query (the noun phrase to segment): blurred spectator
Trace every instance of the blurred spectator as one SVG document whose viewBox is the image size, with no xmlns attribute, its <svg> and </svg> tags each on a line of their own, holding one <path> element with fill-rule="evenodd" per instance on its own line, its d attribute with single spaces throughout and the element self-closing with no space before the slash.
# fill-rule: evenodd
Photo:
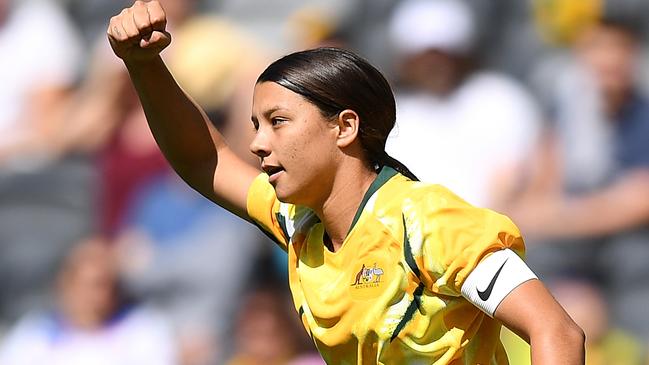
<svg viewBox="0 0 649 365">
<path fill-rule="evenodd" d="M 250 225 L 210 202 L 191 189 L 177 175 L 168 174 L 146 186 L 146 191 L 137 193 L 138 197 L 130 209 L 126 223 L 128 228 L 120 235 L 119 250 L 128 288 L 143 296 L 170 315 L 180 339 L 182 364 L 213 364 L 227 353 L 232 340 L 228 333 L 235 310 L 254 265 L 262 241 L 266 238 Z"/>
<path fill-rule="evenodd" d="M 236 22 L 257 37 L 264 40 L 266 47 L 271 47 L 271 51 L 278 51 L 282 52 L 289 49 L 294 49 L 296 39 L 287 36 L 287 19 L 291 19 L 291 14 L 305 8 L 317 9 L 319 17 L 335 18 L 354 4 L 345 0 L 267 0 L 263 1 L 253 0 L 209 0 L 205 3 L 211 3 L 213 7 L 217 9 L 221 15 Z M 297 37 L 310 38 L 310 34 L 302 34 Z"/>
<path fill-rule="evenodd" d="M 555 113 L 554 120 L 544 144 L 537 153 L 536 172 L 524 192 L 508 211 L 529 239 L 528 262 L 542 278 L 548 279 L 567 274 L 577 274 L 590 277 L 603 287 L 611 301 L 613 322 L 649 340 L 649 318 L 644 307 L 649 300 L 649 194 L 649 103 L 634 85 L 635 63 L 638 57 L 638 40 L 636 34 L 627 24 L 603 19 L 587 29 L 578 37 L 570 63 L 549 70 L 544 74 L 550 89 L 545 93 Z"/>
<path fill-rule="evenodd" d="M 26 1 L 0 0 L 0 79 L 2 83 L 0 87 L 0 168 L 6 169 L 7 164 L 20 162 L 24 165 L 29 160 L 47 159 L 49 151 L 42 149 L 50 145 L 46 141 L 63 123 L 62 113 L 77 77 L 81 63 L 81 47 L 80 40 L 73 26 L 62 10 L 55 4 L 49 1 L 30 0 Z"/>
<path fill-rule="evenodd" d="M 343 34 L 344 30 L 341 27 L 339 14 L 335 14 L 329 9 L 322 7 L 318 7 L 311 5 L 306 5 L 294 11 L 288 18 L 287 23 L 287 32 L 289 39 L 292 39 L 296 50 L 300 50 L 321 47 L 329 47 L 348 48 L 348 43 L 346 38 L 347 34 Z"/>
<path fill-rule="evenodd" d="M 106 365 L 175 364 L 175 343 L 169 326 L 164 318 L 153 311 L 128 302 L 120 291 L 119 280 L 111 251 L 105 242 L 92 238 L 82 242 L 72 250 L 60 270 L 56 288 L 56 306 L 52 311 L 37 313 L 25 317 L 11 330 L 0 348 L 0 362 L 4 365 L 39 365 L 43 364 L 60 365 Z"/>
<path fill-rule="evenodd" d="M 299 354 L 304 340 L 305 334 L 290 302 L 286 292 L 273 287 L 253 290 L 248 294 L 239 310 L 236 320 L 235 329 L 235 352 L 226 365 L 255 365 L 259 364 L 276 365 L 315 365 L 324 364 L 322 358 L 314 354 Z"/>
<path fill-rule="evenodd" d="M 0 319 L 12 321 L 29 309 L 35 307 L 46 297 L 45 292 L 50 285 L 50 279 L 62 252 L 73 242 L 90 231 L 92 222 L 94 172 L 89 161 L 79 156 L 69 156 L 59 159 L 52 145 L 48 143 L 66 123 L 64 115 L 79 72 L 81 50 L 78 36 L 74 27 L 55 2 L 38 0 L 0 0 L 0 120 L 0 292 Z"/>
<path fill-rule="evenodd" d="M 80 30 L 86 47 L 90 46 L 96 40 L 97 36 L 106 32 L 106 28 L 109 17 L 118 12 L 125 7 L 130 6 L 134 0 L 55 0 L 59 3 L 62 3 Z"/>
<path fill-rule="evenodd" d="M 550 43 L 557 44 L 572 44 L 584 28 L 588 26 L 601 17 L 604 10 L 604 0 L 583 0 L 579 1 L 561 0 L 556 1 L 542 0 L 534 0 L 532 4 L 536 26 L 544 40 Z"/>
<path fill-rule="evenodd" d="M 584 330 L 586 337 L 586 365 L 641 365 L 646 356 L 640 341 L 624 331 L 610 325 L 606 300 L 596 286 L 588 282 L 572 279 L 566 279 L 551 285 L 552 293 L 577 324 Z M 510 363 L 518 365 L 527 365 L 531 364 L 529 345 L 504 327 L 501 336 L 509 357 Z"/>
<path fill-rule="evenodd" d="M 471 55 L 475 37 L 475 25 L 471 11 L 463 2 L 454 0 L 427 1 L 423 0 L 409 0 L 399 4 L 390 23 L 390 34 L 397 53 L 402 84 L 397 90 L 397 124 L 387 143 L 387 151 L 405 164 L 423 181 L 445 185 L 474 205 L 496 208 L 513 195 L 524 176 L 524 163 L 531 147 L 536 143 L 541 118 L 535 102 L 524 88 L 512 79 L 497 73 L 478 70 L 474 67 Z"/>
</svg>

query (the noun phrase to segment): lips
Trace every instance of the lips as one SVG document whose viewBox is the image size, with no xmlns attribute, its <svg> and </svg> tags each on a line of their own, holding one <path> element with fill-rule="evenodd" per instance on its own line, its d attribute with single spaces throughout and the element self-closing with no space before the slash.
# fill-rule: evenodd
<svg viewBox="0 0 649 365">
<path fill-rule="evenodd" d="M 279 166 L 270 165 L 262 164 L 262 170 L 268 175 L 271 180 L 274 180 L 277 176 L 280 173 L 284 171 L 283 167 Z"/>
</svg>

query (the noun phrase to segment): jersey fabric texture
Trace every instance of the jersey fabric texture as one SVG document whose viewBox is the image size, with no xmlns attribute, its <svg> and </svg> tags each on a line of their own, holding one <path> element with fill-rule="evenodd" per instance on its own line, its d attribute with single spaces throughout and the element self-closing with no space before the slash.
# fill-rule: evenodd
<svg viewBox="0 0 649 365">
<path fill-rule="evenodd" d="M 366 193 L 341 248 L 335 252 L 329 251 L 324 244 L 324 226 L 309 208 L 279 202 L 266 174 L 258 175 L 248 192 L 247 211 L 254 222 L 288 253 L 289 282 L 294 302 L 303 324 L 326 362 L 335 364 L 508 364 L 507 356 L 499 339 L 501 325 L 462 297 L 460 289 L 466 277 L 487 254 L 507 248 L 522 256 L 525 246 L 518 230 L 508 218 L 489 210 L 473 207 L 442 186 L 412 181 L 388 167 L 384 167 Z"/>
</svg>

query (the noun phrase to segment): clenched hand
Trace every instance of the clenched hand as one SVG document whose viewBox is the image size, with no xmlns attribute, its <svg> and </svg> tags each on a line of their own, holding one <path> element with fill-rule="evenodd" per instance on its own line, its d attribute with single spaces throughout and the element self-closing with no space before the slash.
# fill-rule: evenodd
<svg viewBox="0 0 649 365">
<path fill-rule="evenodd" d="M 159 2 L 155 0 L 146 2 L 137 0 L 131 7 L 124 9 L 117 15 L 111 18 L 107 32 L 110 43 L 113 50 L 117 56 L 124 60 L 125 63 L 137 63 L 149 61 L 157 57 L 160 52 L 170 44 L 171 40 L 171 36 L 166 30 L 166 25 L 167 21 L 165 12 Z"/>
</svg>

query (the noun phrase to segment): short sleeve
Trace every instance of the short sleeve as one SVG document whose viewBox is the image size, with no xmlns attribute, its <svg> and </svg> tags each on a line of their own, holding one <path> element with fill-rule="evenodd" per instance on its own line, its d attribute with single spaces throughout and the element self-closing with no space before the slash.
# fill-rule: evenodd
<svg viewBox="0 0 649 365">
<path fill-rule="evenodd" d="M 262 173 L 255 178 L 248 192 L 247 199 L 247 212 L 253 223 L 275 242 L 286 252 L 291 235 L 294 231 L 292 222 L 295 209 L 293 205 L 280 202 L 277 198 L 274 189 L 268 181 L 268 174 Z"/>
<path fill-rule="evenodd" d="M 406 199 L 404 207 L 404 220 L 407 237 L 406 249 L 407 255 L 411 255 L 414 269 L 426 287 L 434 292 L 445 295 L 460 296 L 462 286 L 467 277 L 485 257 L 491 253 L 509 248 L 521 257 L 524 255 L 524 243 L 518 229 L 508 217 L 490 210 L 472 206 L 441 186 L 436 187 L 416 199 Z"/>
</svg>

